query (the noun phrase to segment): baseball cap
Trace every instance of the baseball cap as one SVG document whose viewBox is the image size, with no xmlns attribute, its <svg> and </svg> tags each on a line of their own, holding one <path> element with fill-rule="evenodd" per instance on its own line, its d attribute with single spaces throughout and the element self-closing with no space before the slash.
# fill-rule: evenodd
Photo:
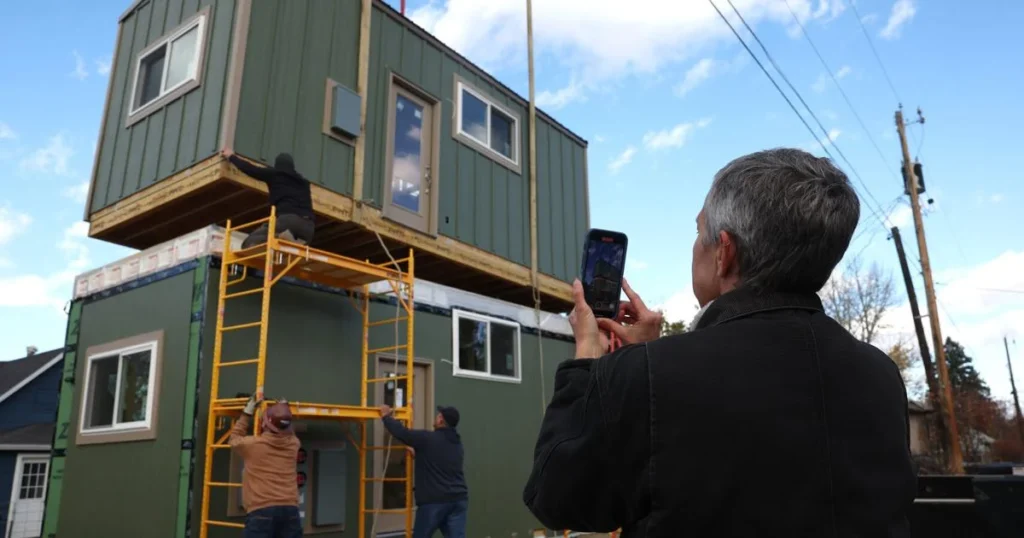
<svg viewBox="0 0 1024 538">
<path fill-rule="evenodd" d="M 458 411 L 455 407 L 445 406 L 438 406 L 437 409 L 442 416 L 445 422 L 448 426 L 453 428 L 457 427 L 460 419 L 460 415 Z"/>
<path fill-rule="evenodd" d="M 289 405 L 286 401 L 280 401 L 268 407 L 266 413 L 270 422 L 275 427 L 282 431 L 286 430 L 291 426 L 292 420 L 292 416 Z"/>
</svg>

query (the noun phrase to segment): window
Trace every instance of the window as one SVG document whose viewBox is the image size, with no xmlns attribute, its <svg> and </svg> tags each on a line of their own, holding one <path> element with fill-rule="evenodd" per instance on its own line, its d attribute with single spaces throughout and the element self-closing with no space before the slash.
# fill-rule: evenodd
<svg viewBox="0 0 1024 538">
<path fill-rule="evenodd" d="M 456 82 L 456 136 L 465 142 L 493 156 L 497 161 L 515 168 L 518 173 L 519 159 L 519 124 L 518 117 L 484 97 L 482 93 L 475 90 L 462 80 Z"/>
<path fill-rule="evenodd" d="M 78 443 L 109 442 L 151 439 L 155 437 L 155 415 L 160 361 L 159 354 L 161 333 L 152 333 L 87 350 L 81 404 L 81 412 Z"/>
<path fill-rule="evenodd" d="M 454 375 L 469 377 L 474 377 L 513 382 L 521 382 L 520 327 L 518 323 L 453 309 Z"/>
<path fill-rule="evenodd" d="M 43 499 L 47 480 L 48 460 L 44 459 L 39 459 L 35 461 L 23 461 L 22 464 L 20 484 L 17 485 L 18 489 L 18 494 L 15 500 L 20 500 Z"/>
<path fill-rule="evenodd" d="M 179 97 L 198 86 L 200 77 L 200 70 L 205 35 L 204 31 L 208 8 L 154 44 L 148 47 L 138 55 L 135 68 L 132 95 L 130 103 L 129 123 L 136 121 L 175 98 Z"/>
</svg>

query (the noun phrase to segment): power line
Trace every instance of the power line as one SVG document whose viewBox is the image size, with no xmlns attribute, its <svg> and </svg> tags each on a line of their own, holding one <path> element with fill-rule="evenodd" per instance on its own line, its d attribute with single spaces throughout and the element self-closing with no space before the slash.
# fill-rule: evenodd
<svg viewBox="0 0 1024 538">
<path fill-rule="evenodd" d="M 822 131 L 825 137 L 847 165 L 863 188 L 868 197 L 873 201 L 877 209 L 881 209 L 881 205 L 873 195 L 855 168 L 832 138 L 799 92 L 792 84 L 754 31 L 747 23 L 742 15 L 732 2 L 732 0 L 727 1 L 740 20 L 754 38 L 773 66 L 800 101 Z M 830 158 L 835 159 L 828 150 L 824 143 L 818 140 L 817 136 L 792 103 L 747 45 L 742 39 L 722 12 L 718 9 L 713 0 L 708 0 L 712 5 L 757 63 L 776 88 L 815 138 L 825 152 Z M 868 204 L 869 211 L 878 219 L 884 229 L 892 226 L 886 214 L 879 214 Z M 887 222 L 891 226 L 886 226 Z"/>
<path fill-rule="evenodd" d="M 857 9 L 855 1 L 850 3 L 859 25 L 872 51 L 875 58 L 878 63 L 891 90 L 898 103 L 901 103 L 902 101 L 878 53 Z"/>
<path fill-rule="evenodd" d="M 894 179 L 898 179 L 887 158 L 874 138 L 839 82 L 834 73 L 825 60 L 804 26 L 790 5 L 788 0 L 785 0 L 786 5 L 805 38 L 808 42 L 828 74 L 838 89 L 841 95 L 856 119 L 864 131 L 866 135 L 888 170 Z"/>
</svg>

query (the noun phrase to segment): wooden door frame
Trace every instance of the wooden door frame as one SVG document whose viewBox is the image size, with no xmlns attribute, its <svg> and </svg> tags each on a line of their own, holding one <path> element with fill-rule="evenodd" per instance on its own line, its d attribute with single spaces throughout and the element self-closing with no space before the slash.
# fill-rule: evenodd
<svg viewBox="0 0 1024 538">
<path fill-rule="evenodd" d="M 44 475 L 44 479 L 43 490 L 41 499 L 45 505 L 46 498 L 48 491 L 50 472 L 50 466 L 52 459 L 48 453 L 42 453 L 26 452 L 16 454 L 15 467 L 15 471 L 13 475 L 11 496 L 10 496 L 8 516 L 6 521 L 4 538 L 9 538 L 13 531 L 13 518 L 15 511 L 15 505 L 20 491 L 20 482 L 23 475 L 25 460 L 32 460 L 36 459 L 45 460 L 46 464 L 46 471 Z"/>
<path fill-rule="evenodd" d="M 425 382 L 427 397 L 423 400 L 430 410 L 435 409 L 435 361 L 414 356 L 413 367 L 425 367 L 427 371 Z M 393 353 L 377 353 L 374 359 L 373 378 L 383 377 L 385 373 L 382 368 L 381 362 L 394 362 L 404 368 L 406 364 L 406 359 Z M 370 464 L 375 476 L 383 471 L 384 455 L 382 450 L 374 450 L 370 460 Z M 375 422 L 369 444 L 380 447 L 383 442 L 384 429 L 380 422 Z M 375 481 L 371 490 L 371 502 L 367 504 L 375 503 L 379 499 L 383 499 L 383 482 Z M 374 405 L 380 405 L 384 395 L 384 383 L 376 383 L 373 396 Z M 386 523 L 390 514 L 380 514 L 380 519 Z M 390 532 L 387 528 L 378 528 L 378 534 L 382 532 Z M 404 516 L 402 516 L 403 521 L 400 528 L 404 528 Z M 419 399 L 414 392 L 414 398 Z M 415 383 L 415 377 L 411 380 Z M 436 414 L 432 412 L 428 416 Z M 415 514 L 415 502 L 413 510 Z"/>
<path fill-rule="evenodd" d="M 439 185 L 441 175 L 438 171 L 440 163 L 441 111 L 441 100 L 392 70 L 387 77 L 385 140 L 384 173 L 382 180 L 382 212 L 384 217 L 417 231 L 433 237 L 437 237 L 440 189 Z M 430 115 L 430 147 L 421 153 L 429 155 L 431 170 L 431 181 L 429 197 L 426 201 L 427 207 L 426 225 L 424 230 L 412 227 L 394 218 L 395 211 L 406 211 L 391 206 L 391 190 L 394 143 L 395 111 L 392 96 L 396 90 L 404 91 L 421 100 L 426 104 L 424 113 Z"/>
</svg>

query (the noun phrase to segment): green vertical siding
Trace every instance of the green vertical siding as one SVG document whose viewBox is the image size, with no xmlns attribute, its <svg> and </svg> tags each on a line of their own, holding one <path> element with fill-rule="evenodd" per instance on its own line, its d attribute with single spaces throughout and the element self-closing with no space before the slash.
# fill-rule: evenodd
<svg viewBox="0 0 1024 538">
<path fill-rule="evenodd" d="M 193 395 L 193 387 L 186 387 L 188 351 L 193 275 L 191 271 L 127 292 L 83 305 L 77 351 L 80 355 L 74 368 L 75 387 L 70 417 L 70 432 L 76 431 L 78 425 L 86 359 L 85 352 L 90 347 L 158 330 L 164 330 L 163 350 L 160 356 L 161 382 L 157 407 L 157 436 L 155 440 L 77 446 L 71 432 L 63 472 L 61 501 L 58 509 L 61 538 L 89 538 L 99 536 L 145 536 L 149 538 L 174 537 L 178 502 L 179 457 L 181 452 L 182 419 L 185 397 Z M 97 499 L 117 500 L 97 503 Z"/>
<path fill-rule="evenodd" d="M 143 4 L 122 22 L 121 36 L 116 46 L 116 61 L 110 77 L 112 86 L 109 106 L 105 112 L 105 127 L 100 136 L 98 162 L 90 211 L 95 212 L 155 183 L 217 152 L 223 95 L 233 28 L 234 2 L 211 2 L 207 0 L 153 0 Z M 212 6 L 205 30 L 205 64 L 201 65 L 202 81 L 200 86 L 129 127 L 125 128 L 138 53 L 206 6 Z"/>
<path fill-rule="evenodd" d="M 360 2 L 352 0 L 331 2 L 302 0 L 285 2 L 253 1 L 252 6 L 234 148 L 240 154 L 269 163 L 279 152 L 290 152 L 293 156 L 298 170 L 311 180 L 333 191 L 351 195 L 354 147 L 322 134 L 326 82 L 328 77 L 355 92 L 357 76 Z"/>
<path fill-rule="evenodd" d="M 466 449 L 466 474 L 471 497 L 468 536 L 511 537 L 528 535 L 530 530 L 539 526 L 522 504 L 521 493 L 531 467 L 534 441 L 541 420 L 542 400 L 549 399 L 558 362 L 571 357 L 572 349 L 570 342 L 544 338 L 546 395 L 541 394 L 536 335 L 522 334 L 523 383 L 516 384 L 452 377 L 452 317 L 418 311 L 415 316 L 415 356 L 432 362 L 435 403 L 458 406 L 463 416 L 459 429 Z M 269 397 L 325 403 L 359 404 L 361 319 L 346 297 L 283 283 L 273 289 L 265 392 Z M 203 446 L 214 332 L 212 319 L 205 325 L 198 446 Z M 242 367 L 223 370 L 220 397 L 234 396 L 236 392 L 252 392 L 255 378 L 255 368 Z M 224 341 L 224 360 L 235 360 L 255 355 L 257 331 L 228 333 Z M 350 449 L 346 514 L 350 537 L 356 528 L 358 509 L 358 453 Z M 237 298 L 226 311 L 226 324 L 258 319 L 259 296 Z M 309 421 L 310 428 L 299 437 L 308 440 L 340 440 L 348 429 L 339 423 Z M 374 328 L 369 344 L 371 348 L 393 345 L 395 340 L 393 325 Z M 226 519 L 226 492 L 216 487 L 211 497 L 211 519 Z M 193 530 L 199 524 L 202 478 L 198 471 L 193 477 Z M 227 479 L 229 454 L 219 451 L 214 468 L 215 478 Z M 395 316 L 394 305 L 371 304 L 372 320 Z M 211 529 L 211 538 L 238 536 L 235 530 Z M 206 312 L 216 312 L 216 291 L 211 285 Z M 203 453 L 197 452 L 196 469 L 202 469 Z M 340 533 L 324 533 L 326 537 L 347 535 Z M 404 327 L 398 341 L 405 342 Z M 211 271 L 211 282 L 219 275 Z"/>
<path fill-rule="evenodd" d="M 384 191 L 388 108 L 389 77 L 393 72 L 441 102 L 440 159 L 435 174 L 440 189 L 438 231 L 523 265 L 529 265 L 529 187 L 528 108 L 476 69 L 468 67 L 451 53 L 438 47 L 375 5 L 372 20 L 368 114 L 366 132 L 367 157 L 364 199 L 377 206 L 381 205 Z M 583 146 L 543 117 L 538 117 L 538 191 L 540 271 L 568 281 L 576 274 L 585 229 L 585 208 Z M 454 121 L 455 73 L 490 99 L 517 115 L 520 121 L 520 173 L 516 173 L 473 148 L 453 138 Z"/>
</svg>

